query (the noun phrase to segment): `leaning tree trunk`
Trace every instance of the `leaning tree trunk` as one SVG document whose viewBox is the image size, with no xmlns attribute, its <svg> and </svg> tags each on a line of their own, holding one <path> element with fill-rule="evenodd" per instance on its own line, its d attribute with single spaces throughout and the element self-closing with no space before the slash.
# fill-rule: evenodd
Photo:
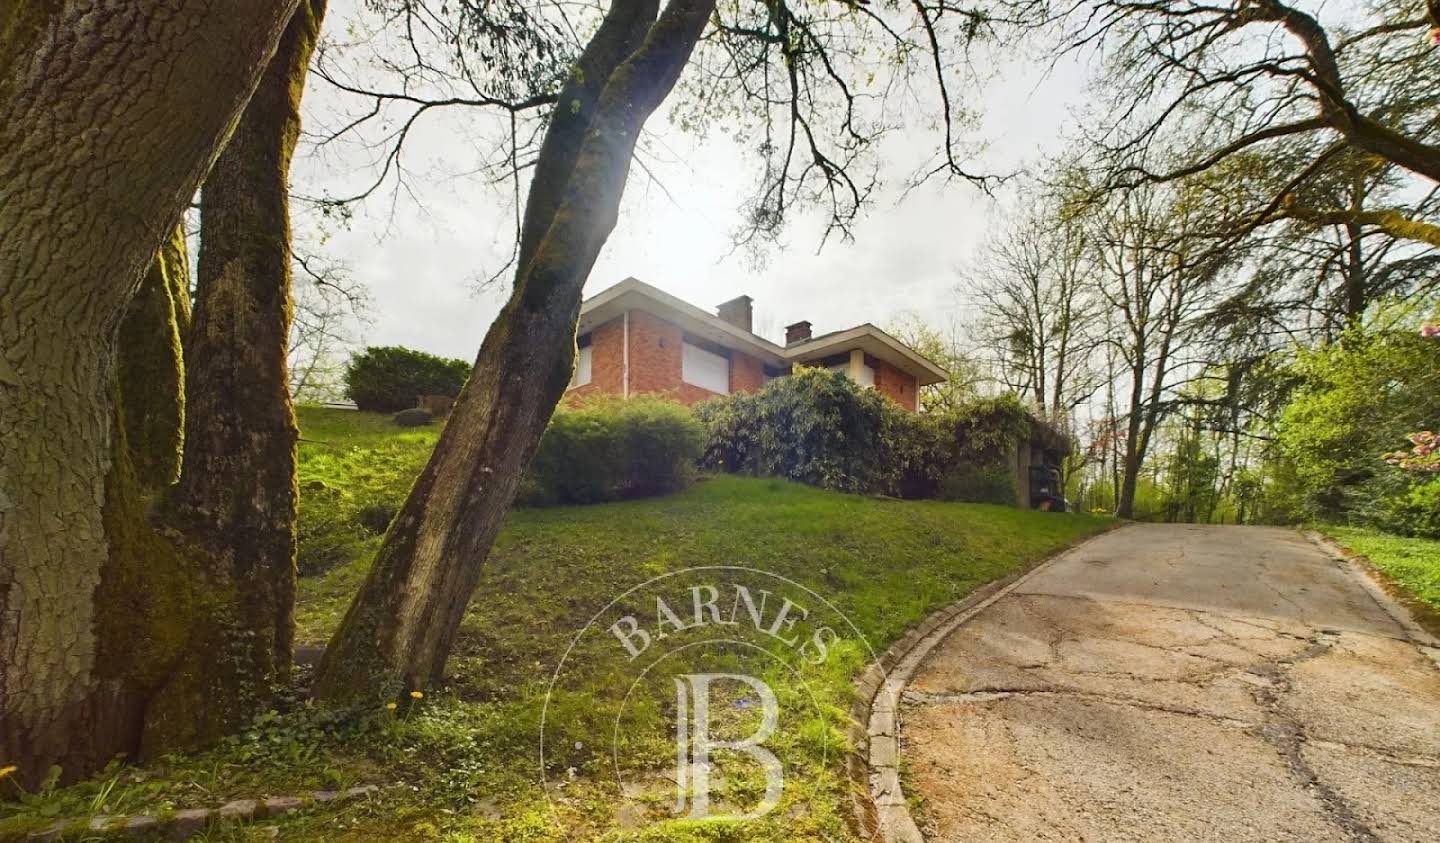
<svg viewBox="0 0 1440 843">
<path fill-rule="evenodd" d="M 0 643 L 0 758 L 19 767 L 20 782 L 35 783 L 56 763 L 72 778 L 130 746 L 136 725 L 117 715 L 99 657 L 102 640 L 102 570 L 110 559 L 104 508 L 115 427 L 114 396 L 118 327 L 143 274 L 213 161 L 276 44 L 294 0 L 221 0 L 200 4 L 170 0 L 59 0 L 10 4 L 0 14 Z"/>
<path fill-rule="evenodd" d="M 302 0 L 231 138 L 204 182 L 200 207 L 201 243 L 194 317 L 186 338 L 185 443 L 180 481 L 168 497 L 163 515 L 187 553 L 202 567 L 207 586 L 224 609 L 196 624 L 185 656 L 149 704 L 145 751 L 201 743 L 233 729 L 266 707 L 291 665 L 294 620 L 296 519 L 296 427 L 288 384 L 287 352 L 292 311 L 288 174 L 301 125 L 300 102 L 308 65 L 319 31 L 326 0 Z"/>
<path fill-rule="evenodd" d="M 369 576 L 324 655 L 316 689 L 331 701 L 356 701 L 385 696 L 438 681 L 489 550 L 531 453 L 571 376 L 581 289 L 616 220 L 634 147 L 643 124 L 674 86 L 715 6 L 715 0 L 672 0 L 654 24 L 655 0 L 616 0 L 560 99 L 537 166 L 522 244 L 535 244 L 530 255 L 522 248 L 512 296 L 488 333 L 435 452 L 381 546 Z M 582 98 L 595 90 L 593 80 L 604 80 L 592 110 Z M 555 210 L 548 214 L 533 212 L 537 201 Z"/>
</svg>

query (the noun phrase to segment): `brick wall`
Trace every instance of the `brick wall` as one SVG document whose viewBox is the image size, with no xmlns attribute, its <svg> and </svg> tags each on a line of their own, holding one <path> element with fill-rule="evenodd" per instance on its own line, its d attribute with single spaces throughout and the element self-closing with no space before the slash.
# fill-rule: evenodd
<svg viewBox="0 0 1440 843">
<path fill-rule="evenodd" d="M 630 315 L 630 393 L 657 393 L 666 395 L 687 404 L 692 404 L 715 397 L 718 393 L 683 382 L 683 351 L 684 333 L 680 327 L 645 311 L 631 310 Z M 759 390 L 763 385 L 763 365 L 760 360 L 732 349 L 729 353 L 730 363 L 730 392 Z"/>
<path fill-rule="evenodd" d="M 590 383 L 567 390 L 562 400 L 566 404 L 575 404 L 597 395 L 623 395 L 623 318 L 616 318 L 596 327 L 591 331 L 592 377 Z"/>
<path fill-rule="evenodd" d="M 629 313 L 629 394 L 653 393 L 665 395 L 691 405 L 719 394 L 683 381 L 683 353 L 684 333 L 680 327 L 646 311 L 632 309 Z M 624 395 L 624 317 L 619 317 L 594 328 L 591 333 L 592 378 L 590 383 L 568 390 L 563 401 L 573 405 L 596 395 Z M 876 388 L 911 411 L 916 409 L 916 379 L 877 360 L 866 358 L 876 373 Z M 759 391 L 764 385 L 764 366 L 761 359 L 730 349 L 730 393 Z"/>
<path fill-rule="evenodd" d="M 875 389 L 907 410 L 915 413 L 918 408 L 918 387 L 916 378 L 880 360 L 866 356 L 866 363 L 875 370 Z"/>
<path fill-rule="evenodd" d="M 630 350 L 630 394 L 649 393 L 672 393 L 681 386 L 683 333 L 680 328 L 645 311 L 633 310 L 629 314 Z"/>
<path fill-rule="evenodd" d="M 729 386 L 732 394 L 739 392 L 757 392 L 764 386 L 764 370 L 762 361 L 756 358 L 738 351 L 732 351 L 730 357 L 731 362 Z"/>
</svg>

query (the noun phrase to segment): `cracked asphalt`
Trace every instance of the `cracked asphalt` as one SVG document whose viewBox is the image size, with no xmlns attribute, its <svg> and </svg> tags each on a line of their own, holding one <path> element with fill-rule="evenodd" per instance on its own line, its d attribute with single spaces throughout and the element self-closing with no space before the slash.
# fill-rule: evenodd
<svg viewBox="0 0 1440 843">
<path fill-rule="evenodd" d="M 1412 639 L 1347 564 L 1334 559 L 1293 531 L 1274 528 L 1134 524 L 1106 534 L 1067 553 L 951 634 L 920 666 L 901 700 L 901 757 L 906 791 L 921 829 L 930 841 L 1440 841 L 1440 653 Z"/>
</svg>

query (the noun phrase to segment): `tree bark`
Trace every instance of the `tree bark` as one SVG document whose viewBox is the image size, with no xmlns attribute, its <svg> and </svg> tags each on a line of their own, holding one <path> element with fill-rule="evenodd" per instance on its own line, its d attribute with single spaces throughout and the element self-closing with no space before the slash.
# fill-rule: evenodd
<svg viewBox="0 0 1440 843">
<path fill-rule="evenodd" d="M 1320 117 L 1352 145 L 1415 173 L 1440 182 L 1440 147 L 1407 136 L 1360 112 L 1347 97 L 1338 61 L 1325 30 L 1314 16 L 1277 0 L 1259 0 L 1242 13 L 1256 19 L 1277 22 L 1302 43 L 1314 75 L 1308 80 L 1315 89 L 1320 106 Z"/>
<path fill-rule="evenodd" d="M 185 657 L 147 707 L 146 751 L 203 743 L 234 729 L 264 709 L 290 672 L 293 643 L 297 506 L 296 455 L 297 429 L 289 390 L 287 357 L 292 310 L 288 175 L 301 124 L 300 103 L 307 71 L 325 10 L 325 0 L 302 0 L 282 35 L 274 55 L 231 138 L 204 182 L 200 206 L 201 238 L 194 318 L 186 339 L 185 447 L 179 483 L 168 497 L 163 515 L 189 554 L 202 565 L 209 588 L 229 597 L 226 611 L 198 625 Z M 227 653 L 222 664 L 213 654 Z"/>
<path fill-rule="evenodd" d="M 42 780 L 50 764 L 61 764 L 71 778 L 132 747 L 135 728 L 111 707 L 116 691 L 97 669 L 100 631 L 96 597 L 109 556 L 105 510 L 107 479 L 112 469 L 117 336 L 122 317 L 146 269 L 210 166 L 257 80 L 294 5 L 293 0 L 184 2 L 177 0 L 74 0 L 9 6 L 0 27 L 0 643 L 0 757 L 17 766 L 22 784 Z"/>
<path fill-rule="evenodd" d="M 1135 497 L 1138 483 L 1138 477 L 1143 457 L 1140 448 L 1145 369 L 1144 346 L 1141 342 L 1134 351 L 1139 362 L 1132 366 L 1131 376 L 1132 380 L 1127 416 L 1127 427 L 1120 486 L 1117 497 L 1117 517 L 1128 519 L 1133 518 Z"/>
<path fill-rule="evenodd" d="M 175 225 L 173 233 L 153 259 L 137 293 L 130 302 L 120 328 L 119 384 L 138 386 L 127 395 L 123 423 L 127 444 L 134 462 L 137 482 L 145 489 L 159 489 L 174 483 L 179 476 L 184 430 L 184 374 L 182 337 L 190 322 L 189 260 L 183 225 Z"/>
<path fill-rule="evenodd" d="M 548 134 L 584 132 L 551 219 L 527 218 L 528 240 L 538 243 L 528 261 L 522 252 L 511 297 L 485 338 L 470 379 L 463 389 L 435 451 L 378 552 L 370 574 L 326 652 L 317 679 L 317 693 L 331 701 L 354 702 L 382 698 L 438 681 L 487 555 L 533 449 L 570 378 L 575 351 L 574 336 L 583 285 L 615 223 L 636 141 L 643 124 L 673 88 L 714 8 L 715 0 L 672 0 L 639 42 L 650 0 L 616 1 L 587 54 L 613 62 L 587 126 L 553 119 Z M 555 185 L 565 155 L 539 160 L 535 177 L 538 184 Z M 573 140 L 546 139 L 551 150 L 569 148 Z M 571 108 L 563 94 L 556 113 Z"/>
</svg>

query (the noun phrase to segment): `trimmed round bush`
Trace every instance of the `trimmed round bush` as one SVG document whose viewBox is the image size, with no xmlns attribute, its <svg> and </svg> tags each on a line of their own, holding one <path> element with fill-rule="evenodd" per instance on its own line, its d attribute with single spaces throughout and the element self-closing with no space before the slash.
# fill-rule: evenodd
<svg viewBox="0 0 1440 843">
<path fill-rule="evenodd" d="M 377 412 L 393 412 L 415 407 L 419 395 L 434 395 L 457 396 L 473 367 L 464 360 L 443 358 L 424 352 L 397 346 L 370 347 L 352 357 L 344 375 L 347 396 L 362 410 Z"/>
<path fill-rule="evenodd" d="M 693 481 L 697 462 L 704 450 L 705 430 L 687 406 L 650 395 L 629 399 L 599 398 L 577 408 L 558 408 L 538 446 L 516 498 L 521 505 L 585 504 L 628 498 L 667 494 L 680 490 Z"/>
</svg>

